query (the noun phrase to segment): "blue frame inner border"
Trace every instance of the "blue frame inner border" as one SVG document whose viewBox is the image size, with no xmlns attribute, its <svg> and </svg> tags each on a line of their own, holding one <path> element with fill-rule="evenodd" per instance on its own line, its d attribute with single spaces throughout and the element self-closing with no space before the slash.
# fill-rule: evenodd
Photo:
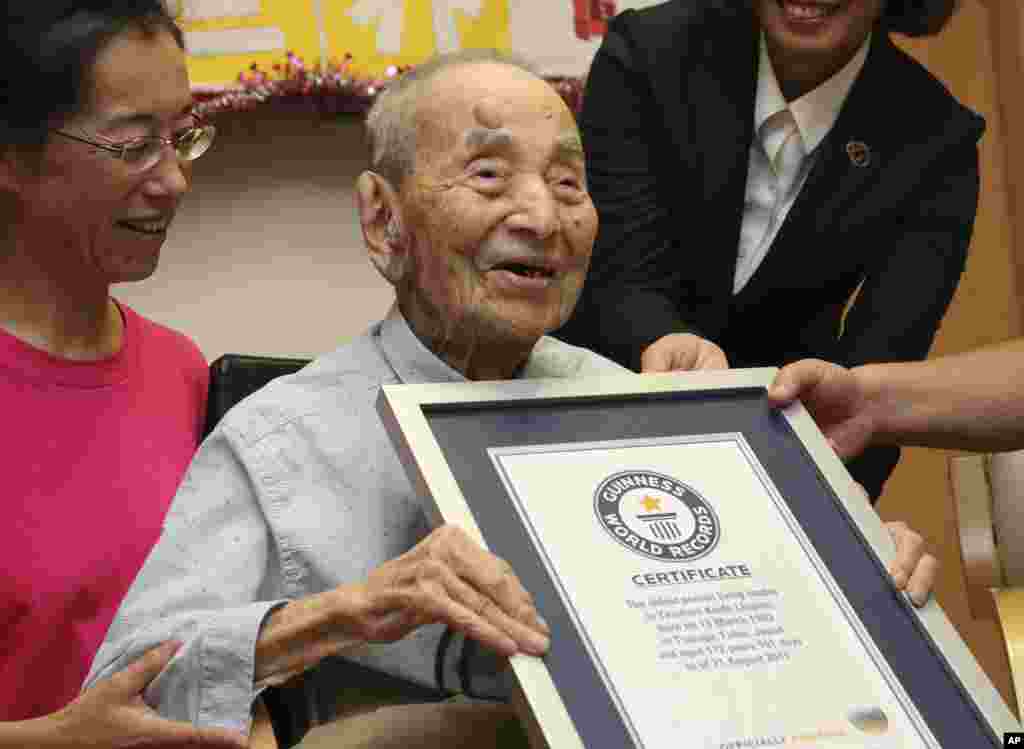
<svg viewBox="0 0 1024 749">
<path fill-rule="evenodd" d="M 545 662 L 587 749 L 618 749 L 635 746 L 594 666 L 491 461 L 487 449 L 498 447 L 741 432 L 783 497 L 941 746 L 951 749 L 1003 746 L 907 602 L 892 586 L 888 574 L 783 416 L 768 406 L 764 387 L 723 390 L 427 405 L 421 409 L 492 551 L 510 562 L 552 629 L 552 647 Z"/>
</svg>

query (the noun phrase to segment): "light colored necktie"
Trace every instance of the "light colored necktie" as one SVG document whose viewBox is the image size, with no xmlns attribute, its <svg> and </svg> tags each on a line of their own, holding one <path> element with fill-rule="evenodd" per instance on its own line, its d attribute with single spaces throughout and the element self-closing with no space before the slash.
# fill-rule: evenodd
<svg viewBox="0 0 1024 749">
<path fill-rule="evenodd" d="M 736 272 L 734 276 L 734 293 L 738 293 L 751 277 L 768 252 L 770 238 L 774 236 L 781 212 L 799 177 L 806 154 L 802 138 L 793 115 L 788 108 L 777 112 L 765 120 L 758 132 L 758 137 L 761 153 L 754 163 L 748 180 L 744 221 L 742 225 Z"/>
<path fill-rule="evenodd" d="M 782 142 L 773 155 L 766 144 L 766 150 L 769 156 L 778 181 L 778 201 L 782 200 L 789 194 L 798 175 L 805 155 L 805 150 L 802 138 L 794 118 L 789 109 L 785 109 L 772 116 L 767 124 L 773 120 L 774 138 L 782 137 Z"/>
</svg>

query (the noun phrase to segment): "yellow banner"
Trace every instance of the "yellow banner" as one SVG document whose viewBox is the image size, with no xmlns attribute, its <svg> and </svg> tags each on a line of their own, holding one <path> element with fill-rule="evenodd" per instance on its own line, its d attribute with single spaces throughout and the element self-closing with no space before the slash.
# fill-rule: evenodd
<svg viewBox="0 0 1024 749">
<path fill-rule="evenodd" d="M 603 36 L 608 20 L 621 10 L 655 4 L 656 0 L 174 0 L 190 51 L 190 74 L 195 85 L 230 85 L 254 63 L 267 72 L 284 61 L 286 51 L 292 51 L 310 67 L 351 57 L 353 72 L 365 77 L 382 75 L 389 66 L 412 66 L 437 53 L 466 48 L 491 48 L 514 50 L 530 59 L 548 75 L 583 76 Z"/>
<path fill-rule="evenodd" d="M 405 66 L 417 63 L 440 51 L 481 47 L 509 48 L 508 0 L 321 0 L 178 0 L 179 19 L 188 41 L 190 78 L 198 86 L 231 84 L 254 63 L 267 72 L 284 60 L 286 51 L 291 51 L 311 66 L 351 55 L 353 73 L 378 77 L 391 65 Z"/>
</svg>

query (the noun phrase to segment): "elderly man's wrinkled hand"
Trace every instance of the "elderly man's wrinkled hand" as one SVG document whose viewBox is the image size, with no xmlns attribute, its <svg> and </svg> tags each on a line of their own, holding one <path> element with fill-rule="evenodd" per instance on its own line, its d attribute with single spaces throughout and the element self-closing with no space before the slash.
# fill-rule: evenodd
<svg viewBox="0 0 1024 749">
<path fill-rule="evenodd" d="M 938 560 L 925 550 L 925 542 L 921 535 L 909 528 L 904 522 L 886 522 L 886 527 L 896 546 L 896 556 L 889 570 L 894 583 L 898 590 L 906 592 L 914 604 L 919 607 L 927 603 L 937 577 L 939 566 Z"/>
<path fill-rule="evenodd" d="M 675 333 L 664 336 L 648 346 L 644 351 L 641 358 L 641 372 L 648 373 L 700 370 L 713 370 L 728 369 L 728 359 L 722 349 L 712 342 L 693 334 L 685 333 Z"/>
<path fill-rule="evenodd" d="M 531 597 L 522 586 L 508 563 L 483 549 L 457 526 L 446 525 L 437 529 L 410 551 L 383 564 L 371 573 L 362 589 L 361 604 L 354 614 L 362 638 L 371 641 L 394 641 L 421 625 L 443 622 L 502 655 L 521 653 L 541 655 L 548 650 L 549 630 L 540 618 Z"/>
</svg>

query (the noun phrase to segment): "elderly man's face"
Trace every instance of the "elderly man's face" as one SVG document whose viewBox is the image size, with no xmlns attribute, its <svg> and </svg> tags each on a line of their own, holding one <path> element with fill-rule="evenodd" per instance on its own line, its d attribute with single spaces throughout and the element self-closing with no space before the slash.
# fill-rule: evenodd
<svg viewBox="0 0 1024 749">
<path fill-rule="evenodd" d="M 17 193 L 26 225 L 35 235 L 25 239 L 47 249 L 47 261 L 66 272 L 108 283 L 145 279 L 155 270 L 168 226 L 188 185 L 187 169 L 167 146 L 159 163 L 140 174 L 113 153 L 54 134 L 46 146 L 39 169 L 23 176 Z M 111 41 L 99 55 L 85 84 L 87 93 L 82 112 L 61 128 L 64 133 L 113 146 L 146 136 L 168 137 L 193 123 L 189 113 L 192 102 L 184 54 L 168 31 L 160 30 L 150 35 L 132 27 Z"/>
<path fill-rule="evenodd" d="M 429 103 L 420 110 L 415 173 L 403 183 L 400 198 L 409 248 L 409 268 L 398 290 L 402 310 L 418 332 L 429 335 L 437 344 L 472 348 L 475 341 L 532 343 L 567 320 L 578 298 L 586 273 L 597 228 L 597 215 L 586 189 L 582 148 L 572 114 L 548 83 L 516 68 L 489 62 L 456 67 L 437 76 L 429 94 Z"/>
</svg>

